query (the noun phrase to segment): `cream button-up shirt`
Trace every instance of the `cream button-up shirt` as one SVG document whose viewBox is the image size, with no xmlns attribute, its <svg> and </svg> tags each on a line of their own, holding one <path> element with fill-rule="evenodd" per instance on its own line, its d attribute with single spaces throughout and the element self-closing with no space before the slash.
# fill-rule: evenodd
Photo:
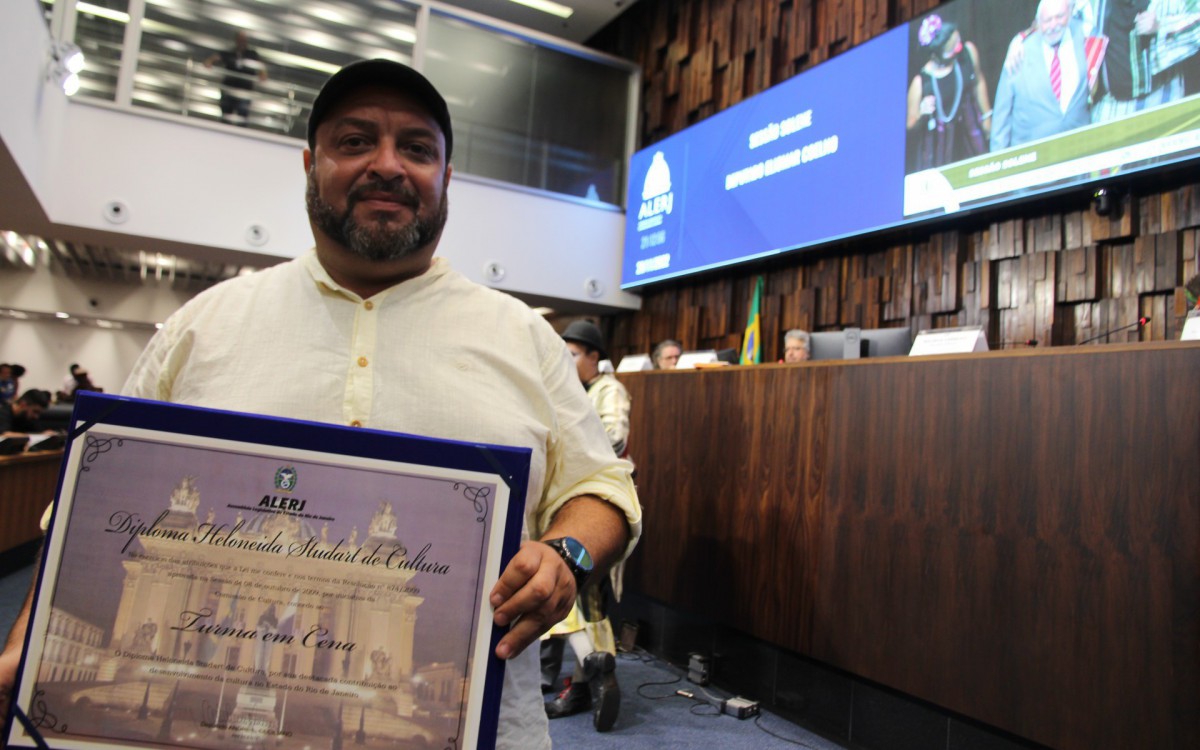
<svg viewBox="0 0 1200 750">
<path fill-rule="evenodd" d="M 139 358 L 125 386 L 125 395 L 206 407 L 389 430 L 430 437 L 531 448 L 532 462 L 525 508 L 524 535 L 538 538 L 565 501 L 589 493 L 609 501 L 626 515 L 632 534 L 627 553 L 641 534 L 641 512 L 627 462 L 615 457 L 606 434 L 578 380 L 568 349 L 550 326 L 517 299 L 466 280 L 438 258 L 426 273 L 365 299 L 333 282 L 312 250 L 298 259 L 215 286 L 190 301 L 167 321 Z M 506 665 L 499 746 L 524 749 L 550 747 L 539 685 L 537 647 L 532 647 Z"/>
</svg>

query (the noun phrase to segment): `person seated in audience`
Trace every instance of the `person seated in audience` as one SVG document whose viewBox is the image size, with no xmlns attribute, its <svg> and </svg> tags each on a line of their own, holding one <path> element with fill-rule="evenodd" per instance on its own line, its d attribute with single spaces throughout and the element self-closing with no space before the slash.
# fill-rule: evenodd
<svg viewBox="0 0 1200 750">
<path fill-rule="evenodd" d="M 784 363 L 798 363 L 806 361 L 811 357 L 810 337 L 808 332 L 800 329 L 794 329 L 786 332 L 784 338 Z"/>
<path fill-rule="evenodd" d="M 103 389 L 98 387 L 93 384 L 86 369 L 74 362 L 69 368 L 70 372 L 64 380 L 63 387 L 56 395 L 56 401 L 61 402 L 73 402 L 77 391 L 102 391 Z"/>
<path fill-rule="evenodd" d="M 26 371 L 24 367 L 18 364 L 12 363 L 0 363 L 0 403 L 12 403 L 19 392 L 19 379 Z"/>
<path fill-rule="evenodd" d="M 659 343 L 654 349 L 651 356 L 655 369 L 674 369 L 682 353 L 682 347 L 679 342 L 671 339 L 666 339 Z"/>
<path fill-rule="evenodd" d="M 43 432 L 39 420 L 43 412 L 50 405 L 50 392 L 43 390 L 29 389 L 13 402 L 0 404 L 0 437 L 16 437 Z"/>
</svg>

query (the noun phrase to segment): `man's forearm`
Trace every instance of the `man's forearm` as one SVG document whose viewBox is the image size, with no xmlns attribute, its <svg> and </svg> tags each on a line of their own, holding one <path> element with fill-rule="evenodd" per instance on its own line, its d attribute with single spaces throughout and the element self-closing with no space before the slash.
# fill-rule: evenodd
<svg viewBox="0 0 1200 750">
<path fill-rule="evenodd" d="M 593 577 L 605 572 L 620 559 L 629 541 L 630 529 L 624 513 L 614 505 L 592 495 L 581 495 L 570 500 L 557 511 L 549 527 L 543 535 L 542 539 L 552 539 L 565 536 L 573 537 L 583 544 L 591 556 L 595 567 Z"/>
<path fill-rule="evenodd" d="M 5 643 L 4 650 L 21 648 L 23 644 L 31 610 L 36 582 L 36 573 L 31 583 L 20 611 L 15 620 Z"/>
</svg>

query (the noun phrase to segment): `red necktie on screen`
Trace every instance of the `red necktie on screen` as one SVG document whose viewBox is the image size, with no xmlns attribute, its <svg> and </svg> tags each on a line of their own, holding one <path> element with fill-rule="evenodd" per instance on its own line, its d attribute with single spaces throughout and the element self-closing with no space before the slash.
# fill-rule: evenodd
<svg viewBox="0 0 1200 750">
<path fill-rule="evenodd" d="M 1053 46 L 1053 56 L 1051 61 L 1050 74 L 1050 81 L 1053 92 L 1056 98 L 1061 102 L 1062 86 L 1062 77 L 1061 66 L 1059 56 L 1059 45 Z"/>
</svg>

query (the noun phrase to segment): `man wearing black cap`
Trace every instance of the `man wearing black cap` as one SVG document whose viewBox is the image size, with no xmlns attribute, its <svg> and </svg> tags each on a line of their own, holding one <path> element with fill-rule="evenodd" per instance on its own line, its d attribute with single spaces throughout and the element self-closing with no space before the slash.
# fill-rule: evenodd
<svg viewBox="0 0 1200 750">
<path fill-rule="evenodd" d="M 631 402 L 627 389 L 612 375 L 600 372 L 599 362 L 609 358 L 601 331 L 593 322 L 578 319 L 567 326 L 562 336 L 575 361 L 577 372 L 604 427 L 614 451 L 619 456 L 625 457 L 630 426 L 629 421 Z"/>
<path fill-rule="evenodd" d="M 627 463 L 616 458 L 583 390 L 579 388 L 564 343 L 541 317 L 512 297 L 468 281 L 434 256 L 446 217 L 453 135 L 447 104 L 430 82 L 411 68 L 386 60 L 351 63 L 328 80 L 313 104 L 303 161 L 307 176 L 306 201 L 316 247 L 289 262 L 215 286 L 193 299 L 165 323 L 136 363 L 123 391 L 128 395 L 208 407 L 375 428 L 450 439 L 530 448 L 531 469 L 524 509 L 525 540 L 489 595 L 495 625 L 509 628 L 494 651 L 506 661 L 497 747 L 523 750 L 550 747 L 539 683 L 537 649 L 525 648 L 569 613 L 578 589 L 629 552 L 640 534 L 641 513 Z M 12 682 L 17 638 L 0 659 L 0 691 Z M 303 372 L 303 377 L 280 378 L 282 371 Z"/>
<path fill-rule="evenodd" d="M 622 581 L 621 566 L 617 565 L 610 572 L 611 588 L 605 586 L 606 581 L 596 580 L 583 591 L 568 617 L 554 626 L 543 641 L 542 664 L 542 681 L 544 690 L 556 680 L 562 660 L 564 638 L 571 644 L 576 660 L 575 670 L 560 693 L 545 706 L 550 719 L 568 716 L 592 709 L 594 729 L 603 732 L 611 729 L 617 717 L 620 703 L 619 687 L 614 673 L 616 648 L 612 627 L 605 614 L 605 601 L 609 593 L 619 596 Z M 614 452 L 622 457 L 626 454 L 630 423 L 631 399 L 625 387 L 612 375 L 600 372 L 599 362 L 608 357 L 601 330 L 591 321 L 579 320 L 571 323 L 561 335 L 575 360 L 578 376 L 604 426 Z"/>
</svg>

